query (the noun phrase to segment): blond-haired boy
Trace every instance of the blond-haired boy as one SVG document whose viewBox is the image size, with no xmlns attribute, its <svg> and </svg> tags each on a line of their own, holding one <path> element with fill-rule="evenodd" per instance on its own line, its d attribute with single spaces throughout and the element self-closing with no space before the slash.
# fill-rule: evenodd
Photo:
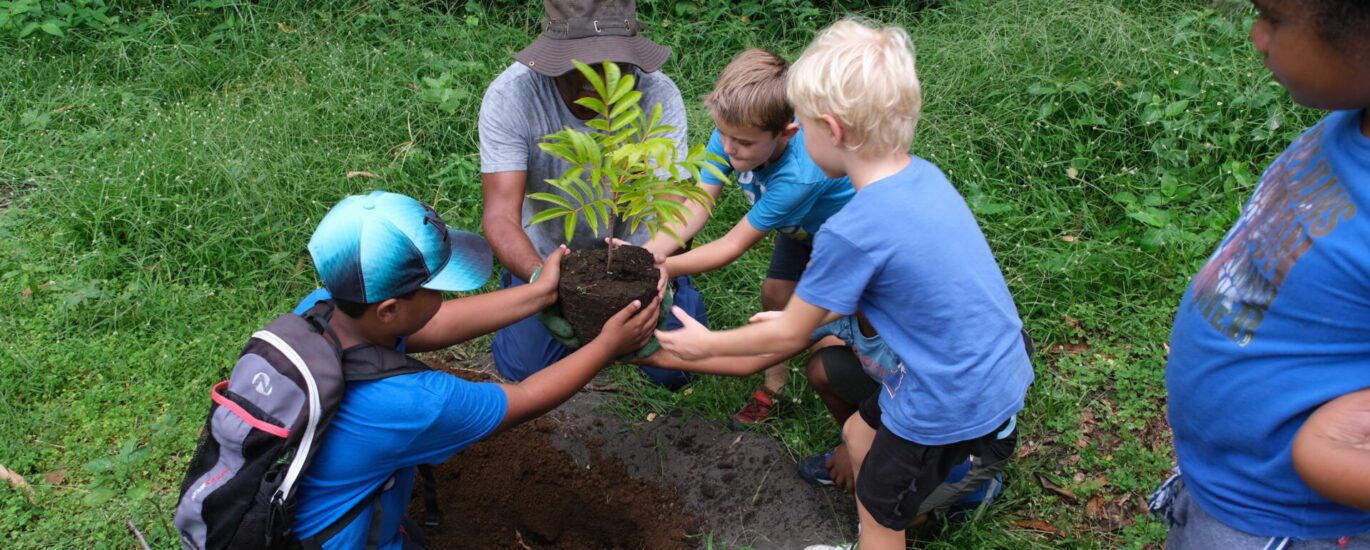
<svg viewBox="0 0 1370 550">
<path fill-rule="evenodd" d="M 807 155 L 804 134 L 795 122 L 793 110 L 786 99 L 786 73 L 790 63 L 774 53 L 754 48 L 738 53 L 722 71 L 712 92 L 705 99 L 716 127 L 707 149 L 729 161 L 717 167 L 726 174 L 736 172 L 736 181 L 753 207 L 725 236 L 689 252 L 665 259 L 665 269 L 673 276 L 687 276 L 719 268 L 730 263 L 772 231 L 779 233 L 761 294 L 763 310 L 780 310 L 791 296 L 812 252 L 813 234 L 855 194 L 846 177 L 828 177 Z M 735 424 L 752 424 L 765 420 L 771 409 L 774 395 L 780 392 L 788 376 L 788 366 L 779 364 L 766 369 L 764 382 L 733 420 Z M 693 211 L 685 226 L 676 231 L 683 240 L 691 239 L 709 218 L 699 205 L 690 204 Z M 667 257 L 678 247 L 674 239 L 663 234 L 646 246 L 658 256 Z M 717 199 L 724 182 L 705 172 L 701 185 Z"/>
<path fill-rule="evenodd" d="M 733 331 L 713 332 L 686 319 L 682 330 L 657 333 L 665 350 L 685 358 L 781 352 L 803 346 L 813 330 L 826 320 L 861 310 L 901 362 L 885 374 L 879 394 L 864 402 L 843 428 L 855 470 L 863 549 L 904 548 L 904 530 L 915 522 L 917 510 L 955 465 L 1015 437 L 1014 415 L 1021 409 L 1033 375 L 1015 306 L 988 245 L 966 203 L 937 166 L 907 153 L 921 111 L 921 94 L 908 33 L 897 27 L 877 28 L 846 19 L 821 32 L 790 70 L 786 91 L 806 132 L 809 156 L 831 177 L 849 176 L 857 195 L 837 214 L 831 217 L 816 238 L 812 261 L 782 314 Z"/>
</svg>

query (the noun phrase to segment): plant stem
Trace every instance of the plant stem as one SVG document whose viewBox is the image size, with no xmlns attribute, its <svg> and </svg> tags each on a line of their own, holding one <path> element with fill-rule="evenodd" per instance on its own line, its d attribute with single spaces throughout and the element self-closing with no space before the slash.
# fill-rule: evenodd
<svg viewBox="0 0 1370 550">
<path fill-rule="evenodd" d="M 616 235 L 615 228 L 617 220 L 617 214 L 609 216 L 608 226 L 609 232 L 610 244 L 607 250 L 606 259 L 606 273 L 613 273 L 612 267 L 613 255 L 614 250 L 617 246 L 611 241 Z"/>
</svg>

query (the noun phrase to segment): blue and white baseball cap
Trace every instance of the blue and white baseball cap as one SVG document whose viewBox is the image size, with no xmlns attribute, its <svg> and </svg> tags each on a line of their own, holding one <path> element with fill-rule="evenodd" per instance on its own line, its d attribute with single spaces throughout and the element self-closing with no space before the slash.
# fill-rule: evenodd
<svg viewBox="0 0 1370 550">
<path fill-rule="evenodd" d="M 492 271 L 492 252 L 487 242 L 477 234 L 449 229 L 432 208 L 408 196 L 381 191 L 374 191 L 369 194 L 348 196 L 333 207 L 319 224 L 307 247 L 324 285 L 334 298 L 369 304 L 404 295 L 420 288 L 444 291 L 468 291 L 484 286 Z"/>
</svg>

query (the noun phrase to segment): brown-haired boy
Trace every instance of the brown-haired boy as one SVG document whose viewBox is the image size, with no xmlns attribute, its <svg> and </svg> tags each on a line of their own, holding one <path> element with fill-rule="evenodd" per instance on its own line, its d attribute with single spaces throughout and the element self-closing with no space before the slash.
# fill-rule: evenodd
<svg viewBox="0 0 1370 550">
<path fill-rule="evenodd" d="M 696 274 L 716 269 L 734 261 L 773 230 L 779 233 L 761 294 L 763 310 L 781 310 L 792 294 L 812 252 L 813 236 L 825 221 L 850 200 L 854 193 L 847 178 L 830 178 L 810 159 L 785 91 L 788 61 L 772 52 L 754 48 L 738 53 L 722 71 L 713 90 L 705 99 L 716 127 L 708 145 L 709 151 L 729 159 L 727 164 L 718 166 L 726 174 L 736 172 L 736 181 L 753 207 L 724 237 L 686 253 L 672 256 L 678 242 L 663 234 L 646 245 L 658 257 L 670 256 L 664 266 L 672 277 Z M 735 424 L 754 424 L 767 418 L 775 397 L 788 378 L 788 366 L 780 364 L 767 368 L 763 385 L 755 391 L 750 401 L 733 419 Z M 703 227 L 709 216 L 698 204 L 689 204 L 693 212 L 684 227 L 675 230 L 682 240 L 689 240 Z M 723 184 L 705 172 L 701 185 L 717 199 Z"/>
</svg>

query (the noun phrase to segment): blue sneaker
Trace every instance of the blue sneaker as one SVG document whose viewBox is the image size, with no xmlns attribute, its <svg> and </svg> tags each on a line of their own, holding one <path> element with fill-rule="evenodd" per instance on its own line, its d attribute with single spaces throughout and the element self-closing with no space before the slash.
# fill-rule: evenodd
<svg viewBox="0 0 1370 550">
<path fill-rule="evenodd" d="M 815 486 L 826 486 L 833 485 L 834 481 L 830 476 L 826 465 L 832 456 L 834 450 L 830 449 L 822 453 L 806 458 L 797 465 L 797 472 L 799 477 L 806 482 Z"/>
</svg>

